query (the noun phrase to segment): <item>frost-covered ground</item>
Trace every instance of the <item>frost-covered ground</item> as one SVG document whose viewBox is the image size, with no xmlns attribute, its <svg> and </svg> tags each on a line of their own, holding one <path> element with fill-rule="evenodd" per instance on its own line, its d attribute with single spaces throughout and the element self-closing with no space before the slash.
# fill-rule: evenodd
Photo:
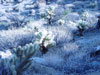
<svg viewBox="0 0 100 75">
<path fill-rule="evenodd" d="M 96 0 L 72 0 L 68 1 L 64 0 L 51 0 L 51 2 L 46 3 L 45 0 L 19 0 L 19 2 L 14 2 L 13 0 L 9 0 L 2 2 L 2 0 L 0 0 L 0 61 L 5 62 L 1 60 L 5 60 L 8 64 L 4 63 L 0 65 L 0 75 L 11 75 L 12 72 L 12 75 L 99 75 L 100 73 L 100 52 L 99 52 L 95 55 L 93 54 L 97 51 L 100 51 L 100 30 L 96 29 L 97 25 L 98 18 L 97 17 L 100 13 L 98 9 L 97 2 Z M 40 51 L 41 49 L 40 47 L 39 50 L 37 44 L 41 47 L 42 43 L 46 48 L 47 46 L 48 51 L 44 54 Z M 81 29 L 82 26 L 80 25 L 84 25 L 83 29 L 85 29 L 83 33 L 83 36 L 78 36 L 78 25 Z M 33 51 L 34 56 L 31 57 L 31 51 L 36 50 L 35 55 Z M 22 69 L 19 71 L 16 70 L 19 69 L 23 67 L 22 65 L 24 65 L 24 69 L 25 71 Z M 12 56 L 17 56 L 13 58 L 15 59 L 10 61 L 9 61 Z M 22 52 L 18 51 L 20 52 L 17 53 L 16 50 L 20 50 L 21 48 Z M 14 51 L 15 49 L 16 54 L 13 54 L 13 49 Z M 12 54 L 10 54 L 9 50 L 10 52 L 11 50 Z M 13 65 L 12 64 L 13 61 L 15 61 Z M 27 64 L 24 63 L 30 62 Z M 21 74 L 20 71 L 21 71 L 23 72 Z M 9 62 L 11 63 L 9 66 Z M 23 60 L 26 59 L 27 61 Z M 37 45 L 32 45 L 35 44 Z M 35 46 L 34 48 L 32 47 Z M 25 50 L 26 52 L 23 51 Z"/>
</svg>

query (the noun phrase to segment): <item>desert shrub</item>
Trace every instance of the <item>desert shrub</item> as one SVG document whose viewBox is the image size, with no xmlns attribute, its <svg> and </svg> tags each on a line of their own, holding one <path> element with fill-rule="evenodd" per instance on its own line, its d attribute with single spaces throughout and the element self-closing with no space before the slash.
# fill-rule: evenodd
<svg viewBox="0 0 100 75">
<path fill-rule="evenodd" d="M 11 22 L 9 23 L 11 24 L 10 27 L 24 27 L 27 23 L 27 21 L 24 21 L 27 19 L 23 16 L 19 15 L 14 15 L 12 14 L 8 16 L 8 18 Z"/>
<path fill-rule="evenodd" d="M 33 33 L 32 32 L 24 31 L 24 28 L 20 28 L 22 29 L 14 29 L 10 30 L 10 29 L 6 31 L 0 31 L 0 37 L 1 35 L 0 40 L 0 50 L 11 49 L 14 47 L 18 47 L 19 45 L 23 46 L 28 43 L 32 42 L 32 38 L 33 40 L 35 38 Z M 12 36 L 13 36 L 13 37 L 12 38 Z"/>
<path fill-rule="evenodd" d="M 62 6 L 57 6 L 54 11 L 55 15 L 54 20 L 59 23 L 60 22 L 63 20 L 63 22 L 69 21 L 67 20 L 70 19 L 66 17 L 71 13 L 71 9 L 67 8 L 66 9 Z M 60 11 L 59 12 L 59 10 L 60 10 Z"/>
<path fill-rule="evenodd" d="M 78 51 L 77 50 L 78 46 L 74 43 L 65 43 L 67 44 L 63 44 L 60 48 L 60 46 L 54 47 L 56 48 L 51 48 L 48 53 L 43 56 L 44 61 L 45 60 L 42 64 L 47 65 L 45 66 L 51 67 L 62 72 L 66 71 L 67 70 L 63 68 L 66 66 L 66 62 L 69 62 L 68 59 L 70 59 L 70 56 L 73 56 L 74 53 Z M 70 62 L 70 63 L 71 63 L 72 62 Z M 60 65 L 59 66 L 59 64 L 60 64 Z"/>
</svg>

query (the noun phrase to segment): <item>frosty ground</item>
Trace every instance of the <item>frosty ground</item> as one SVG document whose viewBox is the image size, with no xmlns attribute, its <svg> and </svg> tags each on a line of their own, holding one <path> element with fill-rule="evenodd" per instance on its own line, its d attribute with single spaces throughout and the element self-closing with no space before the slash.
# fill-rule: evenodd
<svg viewBox="0 0 100 75">
<path fill-rule="evenodd" d="M 30 68 L 26 70 L 21 73 L 23 75 L 99 75 L 100 73 L 100 52 L 96 55 L 93 54 L 97 51 L 100 51 L 100 29 L 97 29 L 97 23 L 98 19 L 97 17 L 100 13 L 100 12 L 97 8 L 96 1 L 89 1 L 91 0 L 85 1 L 69 1 L 67 2 L 63 0 L 59 0 L 55 2 L 51 2 L 49 5 L 45 3 L 45 0 L 42 3 L 41 0 L 37 1 L 33 0 L 26 1 L 24 0 L 18 3 L 10 2 L 9 1 L 4 3 L 5 4 L 0 4 L 0 52 L 0 56 L 1 55 L 0 59 L 11 58 L 11 56 L 9 57 L 4 54 L 6 56 L 3 56 L 2 52 L 6 52 L 8 50 L 12 52 L 15 47 L 16 49 L 20 46 L 23 47 L 31 43 L 36 40 L 36 44 L 37 42 L 35 32 L 32 31 L 32 28 L 38 27 L 41 32 L 45 33 L 51 32 L 54 36 L 54 39 L 53 39 L 56 43 L 56 45 L 48 49 L 47 53 L 43 54 L 40 50 L 37 50 L 35 54 L 31 59 L 32 63 L 31 68 Z M 84 18 L 88 28 L 83 32 L 83 36 L 80 36 L 77 34 L 78 30 L 77 26 Z M 0 70 L 0 75 L 2 75 L 3 70 Z M 52 39 L 53 35 L 49 38 Z M 44 15 L 46 15 L 46 18 L 44 18 Z M 0 65 L 0 69 L 1 67 L 3 65 Z M 4 71 L 6 71 L 5 68 Z M 50 12 L 49 10 L 50 7 Z M 16 73 L 12 74 L 13 75 Z"/>
</svg>

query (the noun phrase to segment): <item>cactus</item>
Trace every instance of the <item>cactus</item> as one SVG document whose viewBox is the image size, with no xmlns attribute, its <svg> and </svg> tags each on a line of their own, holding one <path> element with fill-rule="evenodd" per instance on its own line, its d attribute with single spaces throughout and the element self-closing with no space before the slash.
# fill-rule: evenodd
<svg viewBox="0 0 100 75">
<path fill-rule="evenodd" d="M 2 62 L 1 60 L 0 65 L 1 63 L 0 68 L 2 67 L 3 68 L 2 73 L 1 71 L 2 74 L 0 75 L 22 75 L 23 72 L 27 70 L 27 69 L 31 67 L 32 63 L 31 59 L 29 58 L 32 58 L 34 55 L 37 49 L 38 50 L 39 49 L 39 45 L 38 44 L 34 44 L 30 43 L 31 44 L 27 44 L 27 45 L 23 47 L 19 46 L 18 48 L 14 48 L 12 52 L 13 54 L 12 53 L 13 57 L 11 59 L 7 58 L 2 59 Z M 4 71 L 8 74 L 3 74 L 5 73 L 3 71 Z"/>
<path fill-rule="evenodd" d="M 34 26 L 33 28 L 31 27 L 27 27 L 28 29 L 27 30 L 31 31 L 29 32 L 33 32 L 33 33 L 36 38 L 37 39 L 33 39 L 33 42 L 37 42 L 39 44 L 41 52 L 44 54 L 47 52 L 50 47 L 54 47 L 56 44 L 56 42 L 54 40 L 54 35 L 51 33 L 53 32 L 47 31 L 43 28 L 42 29 Z"/>
<path fill-rule="evenodd" d="M 82 20 L 86 21 L 89 16 L 89 13 L 86 9 L 82 14 Z"/>
<path fill-rule="evenodd" d="M 16 67 L 16 71 L 18 75 L 22 73 L 24 71 L 31 67 L 32 63 L 33 62 L 29 59 L 33 56 L 34 56 L 34 55 L 37 49 L 38 51 L 39 47 L 38 44 L 34 44 L 30 43 L 31 44 L 27 44 L 27 45 L 23 47 L 19 46 L 16 50 L 15 48 L 14 51 L 17 57 L 17 60 L 21 63 L 19 64 L 15 64 L 19 66 Z"/>
<path fill-rule="evenodd" d="M 44 13 L 40 13 L 42 18 L 44 18 L 47 22 L 50 26 L 51 25 L 53 21 L 54 15 L 55 15 L 54 12 L 54 8 L 50 7 L 47 9 L 46 10 Z"/>
<path fill-rule="evenodd" d="M 1 74 L 0 75 L 22 75 L 22 73 L 32 66 L 32 61 L 31 59 L 34 55 L 36 51 L 40 49 L 41 50 L 43 54 L 47 52 L 49 50 L 47 49 L 55 45 L 54 37 L 52 33 L 51 32 L 47 32 L 45 29 L 43 30 L 38 29 L 37 27 L 33 27 L 35 28 L 33 29 L 29 27 L 30 30 L 28 30 L 34 32 L 32 33 L 36 36 L 36 40 L 35 38 L 32 43 L 28 44 L 27 44 L 24 46 L 23 47 L 19 46 L 16 48 L 11 49 L 13 50 L 7 50 L 6 52 L 2 52 L 2 50 L 0 53 L 2 61 L 0 61 L 0 68 L 2 68 Z M 5 73 L 7 74 L 4 74 Z"/>
<path fill-rule="evenodd" d="M 77 29 L 78 27 L 79 36 L 83 36 L 83 31 L 87 29 L 88 27 L 88 23 L 86 21 L 80 20 L 78 23 Z"/>
<path fill-rule="evenodd" d="M 55 46 L 56 44 L 54 40 L 54 35 L 50 32 L 49 31 L 47 32 L 46 30 L 42 30 L 42 31 L 35 32 L 36 34 L 37 41 L 39 42 L 41 52 L 44 54 L 48 51 L 49 48 Z"/>
</svg>

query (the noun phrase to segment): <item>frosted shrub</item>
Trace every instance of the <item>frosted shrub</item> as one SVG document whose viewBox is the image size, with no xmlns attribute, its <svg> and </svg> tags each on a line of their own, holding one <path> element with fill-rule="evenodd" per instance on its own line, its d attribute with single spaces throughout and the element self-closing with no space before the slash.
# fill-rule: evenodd
<svg viewBox="0 0 100 75">
<path fill-rule="evenodd" d="M 2 30 L 4 31 L 0 31 L 0 37 L 1 35 L 0 40 L 0 50 L 2 50 L 2 51 L 6 49 L 12 49 L 14 47 L 18 47 L 19 45 L 23 46 L 28 43 L 32 42 L 32 38 L 33 40 L 35 38 L 33 34 L 32 36 L 33 33 L 32 32 L 28 32 L 28 30 L 26 31 L 24 31 L 24 28 L 19 28 L 21 29 L 14 29 L 10 30 L 10 29 L 6 31 Z"/>
<path fill-rule="evenodd" d="M 72 21 L 68 21 L 67 24 L 67 25 L 71 30 L 72 32 L 77 30 L 77 23 Z"/>
<path fill-rule="evenodd" d="M 20 14 L 17 15 L 9 14 L 8 18 L 9 18 L 11 22 L 10 21 L 11 27 L 21 27 L 25 25 L 26 25 L 27 22 L 25 20 L 27 19 L 25 17 L 20 15 Z"/>
<path fill-rule="evenodd" d="M 66 20 L 65 21 L 69 19 L 70 18 L 67 19 L 68 14 L 72 11 L 71 10 L 67 8 L 65 10 L 64 7 L 59 5 L 59 6 L 56 7 L 54 11 L 54 15 L 55 13 L 54 17 L 54 21 L 62 20 Z"/>
</svg>

